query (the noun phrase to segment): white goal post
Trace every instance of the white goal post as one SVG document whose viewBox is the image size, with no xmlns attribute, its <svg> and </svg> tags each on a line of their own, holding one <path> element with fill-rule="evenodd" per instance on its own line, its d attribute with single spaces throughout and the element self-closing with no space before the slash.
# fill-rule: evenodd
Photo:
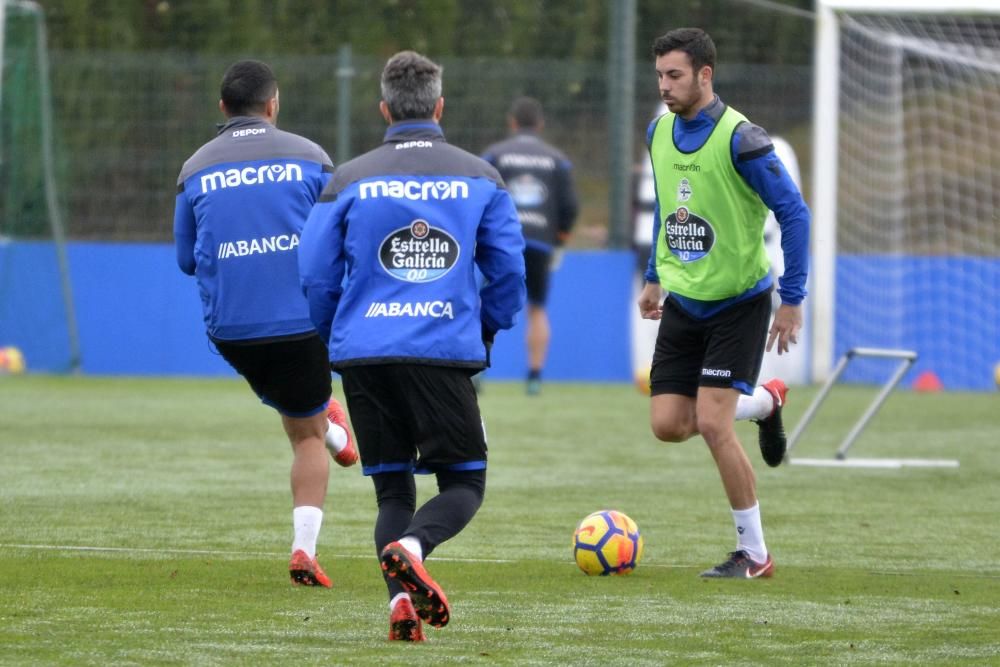
<svg viewBox="0 0 1000 667">
<path fill-rule="evenodd" d="M 854 203 L 853 193 L 842 193 L 845 169 L 849 173 L 854 165 L 844 165 L 844 124 L 867 123 L 867 114 L 898 114 L 898 123 L 864 126 L 853 140 L 858 147 L 852 159 L 863 165 L 866 159 L 878 163 L 880 181 L 868 184 L 875 192 L 867 202 L 861 196 L 858 207 L 880 203 L 877 222 L 869 225 L 874 233 L 897 234 L 897 238 L 880 238 L 872 255 L 928 257 L 995 256 L 996 237 L 984 226 L 997 223 L 997 175 L 980 177 L 970 184 L 944 180 L 942 200 L 964 187 L 968 205 L 955 215 L 982 220 L 972 241 L 937 238 L 915 243 L 901 234 L 911 234 L 912 218 L 921 212 L 904 211 L 906 205 L 923 206 L 920 200 L 913 204 L 915 162 L 928 159 L 913 148 L 913 133 L 919 137 L 938 131 L 937 127 L 913 129 L 914 120 L 903 117 L 919 104 L 931 108 L 941 100 L 919 101 L 919 93 L 933 89 L 933 76 L 957 78 L 960 70 L 972 72 L 967 89 L 973 91 L 977 82 L 984 82 L 972 96 L 975 106 L 964 116 L 972 130 L 940 130 L 966 132 L 953 144 L 958 155 L 974 142 L 997 142 L 987 129 L 998 127 L 993 109 L 1000 106 L 1000 0 L 817 0 L 812 173 L 813 226 L 812 233 L 812 381 L 819 382 L 829 378 L 838 349 L 855 345 L 911 347 L 911 341 L 844 341 L 834 335 L 839 318 L 836 313 L 837 295 L 838 223 L 854 219 L 856 211 L 837 211 L 846 201 Z M 917 72 L 932 82 L 919 84 L 917 98 L 903 98 L 905 84 L 913 86 L 907 60 L 915 54 L 924 62 L 940 62 L 943 73 Z M 927 288 L 923 285 L 910 285 L 910 274 L 885 286 L 911 292 Z M 976 147 L 987 170 L 998 154 L 997 148 Z M 894 328 L 897 322 L 876 320 L 870 328 L 876 332 Z M 864 80 L 847 82 L 845 68 L 849 63 Z M 982 365 L 990 372 L 985 359 L 966 359 L 966 367 Z M 899 315 L 900 328 L 910 327 L 911 312 Z M 915 232 L 933 237 L 942 233 L 930 227 Z M 850 44 L 841 43 L 848 31 L 855 36 Z M 871 47 L 858 46 L 860 39 L 871 39 Z M 985 301 L 993 296 L 988 288 L 980 297 Z M 983 112 L 991 114 L 986 124 L 981 121 Z M 972 38 L 965 41 L 963 31 L 973 32 Z M 948 139 L 936 139 L 939 145 L 948 145 Z M 871 274 L 865 280 L 879 280 L 878 274 Z M 933 359 L 920 349 L 921 359 Z M 852 115 L 844 116 L 844 108 L 849 106 Z M 935 183 L 933 174 L 923 182 Z M 915 115 L 928 114 L 922 107 Z"/>
</svg>

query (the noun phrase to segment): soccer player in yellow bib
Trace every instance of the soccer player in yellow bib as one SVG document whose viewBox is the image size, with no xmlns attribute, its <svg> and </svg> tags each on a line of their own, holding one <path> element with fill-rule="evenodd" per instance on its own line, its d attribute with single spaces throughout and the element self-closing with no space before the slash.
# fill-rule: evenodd
<svg viewBox="0 0 1000 667">
<path fill-rule="evenodd" d="M 698 28 L 681 28 L 655 39 L 653 50 L 660 95 L 669 111 L 652 122 L 646 135 L 655 179 L 656 202 L 652 250 L 638 304 L 642 318 L 661 320 L 651 367 L 651 428 L 657 439 L 667 442 L 682 442 L 701 433 L 717 466 L 732 512 L 738 544 L 725 561 L 701 573 L 701 577 L 770 577 L 775 564 L 765 544 L 753 468 L 734 430 L 734 419 L 753 419 L 759 425 L 759 445 L 766 464 L 776 467 L 784 458 L 787 443 L 780 415 L 787 388 L 779 378 L 756 386 L 764 351 L 776 345 L 781 355 L 795 342 L 802 323 L 801 303 L 805 295 L 810 214 L 800 193 L 778 157 L 766 132 L 720 99 L 712 90 L 717 51 L 709 35 Z M 781 229 L 785 271 L 777 286 L 782 303 L 769 326 L 773 283 L 762 236 L 768 209 L 773 210 Z"/>
</svg>

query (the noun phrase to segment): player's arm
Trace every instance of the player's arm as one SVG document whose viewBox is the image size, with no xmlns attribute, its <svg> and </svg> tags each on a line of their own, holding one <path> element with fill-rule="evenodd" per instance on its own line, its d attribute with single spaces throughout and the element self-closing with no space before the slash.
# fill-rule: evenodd
<svg viewBox="0 0 1000 667">
<path fill-rule="evenodd" d="M 326 152 L 316 144 L 316 160 L 320 166 L 320 172 L 316 181 L 316 187 L 313 192 L 315 196 L 314 201 L 318 201 L 322 193 L 332 178 L 334 168 L 334 164 Z"/>
<path fill-rule="evenodd" d="M 333 322 L 342 292 L 342 282 L 345 271 L 343 248 L 346 225 L 347 197 L 336 197 L 329 200 L 325 195 L 312 209 L 303 229 L 298 250 L 300 282 L 308 302 L 311 320 L 324 341 L 329 341 Z"/>
<path fill-rule="evenodd" d="M 526 299 L 524 252 L 525 244 L 521 226 L 514 203 L 506 191 L 498 187 L 486 208 L 477 233 L 476 263 L 486 280 L 480 292 L 481 304 L 481 316 L 485 338 L 499 330 L 512 328 L 516 315 L 524 306 Z"/>
<path fill-rule="evenodd" d="M 557 206 L 558 214 L 556 239 L 559 246 L 567 241 L 578 216 L 579 208 L 579 202 L 575 188 L 572 170 L 572 164 L 567 160 L 561 160 L 555 174 L 557 181 L 558 202 Z"/>
<path fill-rule="evenodd" d="M 638 300 L 638 306 L 641 318 L 656 320 L 661 318 L 662 312 L 663 290 L 656 269 L 656 246 L 660 225 L 659 205 L 657 200 L 653 212 L 654 220 L 652 245 L 646 271 L 644 275 L 645 284 Z"/>
<path fill-rule="evenodd" d="M 802 324 L 801 303 L 806 294 L 806 282 L 808 267 L 808 250 L 811 216 L 799 190 L 784 165 L 774 151 L 772 143 L 764 130 L 752 124 L 745 124 L 733 135 L 733 158 L 737 170 L 758 195 L 766 206 L 773 211 L 781 231 L 781 243 L 785 267 L 784 274 L 779 279 L 778 293 L 782 301 L 770 330 L 767 346 L 769 351 L 777 340 L 779 354 L 788 351 L 790 343 L 796 343 L 798 331 Z"/>
<path fill-rule="evenodd" d="M 638 299 L 638 306 L 642 319 L 659 320 L 662 314 L 662 307 L 663 293 L 656 267 L 657 242 L 661 224 L 660 207 L 657 193 L 654 182 L 654 201 L 652 234 L 650 254 L 644 275 L 645 285 Z M 653 135 L 659 118 L 652 120 L 647 129 L 647 149 L 651 144 Z"/>
<path fill-rule="evenodd" d="M 196 268 L 196 262 L 194 250 L 197 238 L 196 222 L 193 207 L 186 195 L 183 182 L 178 184 L 178 190 L 175 200 L 174 222 L 173 227 L 176 257 L 179 268 L 187 275 L 194 275 Z"/>
</svg>

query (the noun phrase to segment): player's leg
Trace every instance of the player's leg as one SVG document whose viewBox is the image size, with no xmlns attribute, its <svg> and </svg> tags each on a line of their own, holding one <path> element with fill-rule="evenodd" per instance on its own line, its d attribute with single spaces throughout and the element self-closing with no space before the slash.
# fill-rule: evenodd
<svg viewBox="0 0 1000 667">
<path fill-rule="evenodd" d="M 220 353 L 248 382 L 262 402 L 277 410 L 293 451 L 290 477 L 293 505 L 293 540 L 289 570 L 293 583 L 328 586 L 332 584 L 316 560 L 316 547 L 322 521 L 329 474 L 329 460 L 326 448 L 327 431 L 342 428 L 329 423 L 327 412 L 332 390 L 326 347 L 317 335 L 302 338 L 259 344 L 235 344 L 216 341 Z"/>
<path fill-rule="evenodd" d="M 450 610 L 445 593 L 424 567 L 423 561 L 437 546 L 456 535 L 469 523 L 480 507 L 484 496 L 487 450 L 484 429 L 474 389 L 466 371 L 452 368 L 410 366 L 403 369 L 411 396 L 409 416 L 420 457 L 417 469 L 434 472 L 437 477 L 439 493 L 419 508 L 399 540 L 388 545 L 382 554 L 383 570 L 403 582 L 419 615 L 432 626 L 441 627 L 449 622 Z"/>
<path fill-rule="evenodd" d="M 412 519 L 416 503 L 416 489 L 412 473 L 408 471 L 376 474 L 371 476 L 375 487 L 378 510 L 374 532 L 376 554 L 380 556 L 387 545 L 396 541 L 404 534 Z M 387 587 L 389 598 L 390 620 L 389 639 L 397 641 L 425 641 L 422 622 L 414 607 L 409 594 L 400 580 L 383 571 L 383 577 Z"/>
<path fill-rule="evenodd" d="M 769 302 L 766 295 L 733 306 L 706 322 L 706 346 L 697 404 L 698 429 L 705 440 L 716 464 L 729 502 L 736 532 L 737 548 L 726 561 L 701 575 L 712 577 L 743 577 L 770 576 L 773 571 L 773 564 L 764 541 L 756 490 L 756 481 L 752 466 L 735 432 L 733 423 L 741 393 L 752 392 L 759 370 L 767 324 Z"/>
<path fill-rule="evenodd" d="M 526 389 L 529 395 L 540 394 L 542 374 L 546 360 L 551 336 L 550 324 L 547 316 L 546 307 L 549 285 L 549 266 L 551 258 L 550 252 L 530 247 L 525 249 L 525 273 L 528 310 L 526 333 L 526 345 L 528 357 L 528 371 Z"/>
<path fill-rule="evenodd" d="M 739 394 L 736 390 L 729 388 L 701 387 L 699 391 L 696 410 L 698 431 L 704 439 L 717 466 L 721 480 L 731 507 L 736 510 L 748 509 L 757 503 L 755 478 L 752 466 L 735 432 L 733 416 Z"/>
<path fill-rule="evenodd" d="M 542 371 L 546 362 L 551 336 L 550 324 L 545 306 L 530 302 L 527 307 L 527 325 L 526 342 L 528 353 L 528 360 L 529 370 L 528 381 L 541 380 Z"/>
<path fill-rule="evenodd" d="M 664 313 L 660 323 L 650 371 L 651 400 L 650 405 L 650 425 L 655 438 L 665 442 L 682 442 L 697 434 L 696 399 L 704 346 L 699 325 L 668 298 L 664 305 Z"/>
<path fill-rule="evenodd" d="M 363 474 L 372 478 L 378 510 L 374 531 L 375 552 L 380 558 L 385 548 L 403 536 L 412 519 L 416 504 L 416 491 L 413 474 L 416 453 L 409 416 L 406 380 L 398 375 L 398 368 L 394 366 L 361 366 L 341 369 L 343 389 L 354 426 Z M 383 577 L 386 582 L 390 608 L 389 639 L 401 641 L 424 641 L 422 622 L 402 581 L 383 570 Z"/>
<path fill-rule="evenodd" d="M 439 492 L 418 509 L 406 530 L 406 537 L 415 538 L 419 544 L 421 558 L 426 558 L 438 546 L 459 533 L 471 520 L 480 508 L 484 498 L 486 478 L 485 470 L 444 470 L 435 473 Z"/>
<path fill-rule="evenodd" d="M 331 582 L 316 560 L 317 544 L 323 518 L 323 510 L 329 477 L 329 456 L 326 449 L 325 436 L 328 424 L 325 410 L 314 415 L 302 418 L 282 415 L 282 422 L 292 447 L 293 457 L 290 474 L 293 508 L 293 539 L 289 569 L 292 580 L 296 584 L 330 586 Z"/>
<path fill-rule="evenodd" d="M 737 404 L 735 420 L 753 420 L 758 426 L 758 442 L 762 457 L 771 468 L 781 464 L 787 448 L 787 441 L 782 418 L 788 388 L 780 378 L 774 378 L 758 386 L 754 386 L 762 365 L 768 320 L 764 316 L 770 317 L 770 310 L 764 306 L 770 303 L 769 295 L 762 295 L 733 308 L 738 316 L 755 325 L 764 320 L 764 327 L 753 331 L 747 329 L 747 334 L 742 338 L 744 358 L 757 363 L 746 367 L 744 377 L 734 384 L 742 393 Z M 750 346 L 759 344 L 759 350 Z M 739 327 L 745 326 L 738 323 L 733 325 Z"/>
<path fill-rule="evenodd" d="M 309 417 L 290 417 L 286 415 L 281 416 L 282 424 L 291 445 L 293 454 L 290 476 L 293 506 L 298 507 L 306 505 L 321 508 L 325 500 L 329 473 L 329 457 L 325 443 L 325 435 L 328 425 L 325 413 L 321 412 Z"/>
<path fill-rule="evenodd" d="M 738 406 L 736 419 L 752 419 L 758 425 L 758 442 L 762 457 L 768 466 L 775 467 L 781 464 L 787 450 L 787 440 L 783 424 L 782 413 L 786 400 L 788 388 L 780 378 L 774 378 L 755 388 L 751 396 L 741 396 L 741 402 Z"/>
</svg>

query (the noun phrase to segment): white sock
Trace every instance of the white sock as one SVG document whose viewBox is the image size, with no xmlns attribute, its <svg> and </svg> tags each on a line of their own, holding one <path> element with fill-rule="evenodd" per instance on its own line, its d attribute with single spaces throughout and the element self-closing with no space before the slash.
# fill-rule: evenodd
<svg viewBox="0 0 1000 667">
<path fill-rule="evenodd" d="M 744 550 L 750 558 L 758 563 L 766 562 L 768 553 L 764 541 L 759 506 L 758 502 L 753 507 L 742 510 L 732 510 L 737 536 L 737 550 Z"/>
<path fill-rule="evenodd" d="M 311 506 L 301 506 L 293 508 L 293 517 L 294 537 L 291 551 L 303 550 L 310 558 L 315 557 L 318 537 L 322 523 L 323 511 L 319 508 Z"/>
<path fill-rule="evenodd" d="M 335 453 L 341 452 L 348 445 L 348 435 L 344 428 L 337 424 L 330 422 L 329 427 L 325 435 L 326 446 Z"/>
<path fill-rule="evenodd" d="M 390 600 L 389 604 L 390 612 L 394 610 L 395 606 L 399 603 L 400 600 L 405 599 L 409 599 L 408 593 L 400 593 L 395 596 Z"/>
<path fill-rule="evenodd" d="M 422 561 L 423 555 L 422 547 L 418 539 L 412 536 L 407 536 L 400 538 L 399 542 L 405 549 L 415 556 L 418 560 Z"/>
<path fill-rule="evenodd" d="M 744 394 L 739 395 L 735 417 L 736 420 L 756 419 L 764 419 L 770 416 L 774 408 L 774 399 L 771 393 L 762 386 L 757 386 L 752 395 L 748 396 Z"/>
</svg>

